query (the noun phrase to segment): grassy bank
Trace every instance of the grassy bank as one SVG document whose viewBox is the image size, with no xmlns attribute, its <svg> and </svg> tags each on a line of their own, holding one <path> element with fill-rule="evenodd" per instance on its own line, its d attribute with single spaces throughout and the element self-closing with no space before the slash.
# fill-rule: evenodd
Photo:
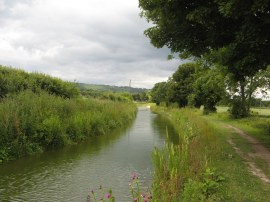
<svg viewBox="0 0 270 202">
<path fill-rule="evenodd" d="M 2 99 L 0 103 L 0 162 L 18 158 L 22 156 L 34 154 L 46 150 L 80 142 L 91 136 L 106 134 L 112 130 L 126 124 L 132 120 L 136 114 L 136 106 L 129 102 L 120 102 L 105 100 L 74 98 L 68 99 L 41 91 L 38 94 L 28 90 L 16 94 L 12 94 Z"/>
<path fill-rule="evenodd" d="M 250 117 L 248 117 L 240 119 L 231 119 L 228 113 L 227 112 L 226 107 L 218 107 L 218 113 L 209 115 L 211 116 L 209 116 L 204 117 L 206 118 L 213 122 L 217 124 L 221 122 L 229 124 L 239 128 L 262 142 L 266 147 L 270 149 L 270 128 L 269 109 L 267 108 L 263 109 L 253 108 L 251 109 L 253 113 L 252 113 Z"/>
<path fill-rule="evenodd" d="M 207 116 L 202 116 L 200 111 L 185 109 L 172 109 L 157 107 L 152 110 L 169 118 L 179 132 L 180 140 L 178 145 L 167 144 L 162 150 L 155 150 L 153 153 L 153 158 L 155 169 L 153 184 L 154 201 L 268 201 L 270 194 L 270 186 L 264 183 L 250 173 L 244 161 L 237 155 L 233 149 L 227 142 L 228 137 L 233 133 L 229 129 L 225 128 L 222 121 L 215 121 Z"/>
</svg>

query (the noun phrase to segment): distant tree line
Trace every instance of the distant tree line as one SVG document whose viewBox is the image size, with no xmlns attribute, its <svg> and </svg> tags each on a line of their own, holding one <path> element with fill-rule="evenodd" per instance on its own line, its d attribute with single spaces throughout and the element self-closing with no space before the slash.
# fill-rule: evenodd
<svg viewBox="0 0 270 202">
<path fill-rule="evenodd" d="M 104 91 L 92 89 L 81 89 L 80 91 L 82 96 L 88 97 L 102 99 L 108 99 L 114 101 L 127 101 L 144 102 L 148 102 L 150 99 L 150 90 L 145 90 L 141 92 L 132 93 L 128 92 L 121 92 Z"/>
<path fill-rule="evenodd" d="M 116 86 L 106 85 L 94 84 L 78 83 L 78 85 L 79 89 L 84 91 L 85 90 L 94 90 L 104 92 L 124 93 L 126 92 L 129 93 L 134 94 L 138 93 L 142 93 L 148 90 L 144 88 L 137 88 L 126 86 Z"/>
<path fill-rule="evenodd" d="M 131 94 L 134 101 L 139 102 L 149 102 L 150 100 L 150 90 L 148 90 L 143 92 L 137 93 L 133 93 Z"/>
<path fill-rule="evenodd" d="M 235 85 L 231 78 L 231 74 L 224 70 L 223 68 L 215 66 L 206 66 L 200 61 L 183 64 L 179 66 L 175 73 L 165 82 L 156 83 L 151 92 L 152 101 L 158 105 L 162 104 L 168 106 L 172 105 L 180 107 L 184 107 L 189 106 L 199 108 L 204 105 L 204 113 L 215 112 L 217 103 L 232 106 L 231 111 L 233 117 L 237 118 L 244 117 L 246 114 L 242 110 L 239 86 Z M 253 76 L 251 81 L 245 83 L 246 96 L 248 112 L 251 106 L 258 106 L 258 99 L 255 99 L 254 95 L 258 92 L 266 94 L 270 84 L 270 67 L 265 70 L 261 70 Z M 268 102 L 263 102 L 266 107 Z M 263 104 L 260 101 L 260 107 Z"/>
<path fill-rule="evenodd" d="M 125 102 L 129 102 L 133 101 L 133 98 L 131 94 L 126 92 L 106 92 L 90 89 L 86 89 L 88 90 L 81 90 L 81 95 L 85 97 L 91 98 L 102 99 L 116 101 Z"/>
</svg>

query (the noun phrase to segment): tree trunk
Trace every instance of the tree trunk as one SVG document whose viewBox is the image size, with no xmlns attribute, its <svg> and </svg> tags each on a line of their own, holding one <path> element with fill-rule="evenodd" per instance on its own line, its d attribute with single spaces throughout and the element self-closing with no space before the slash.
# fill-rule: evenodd
<svg viewBox="0 0 270 202">
<path fill-rule="evenodd" d="M 244 78 L 241 82 L 240 80 L 240 89 L 241 105 L 242 105 L 241 108 L 242 114 L 241 112 L 241 117 L 247 117 L 249 115 L 249 111 L 247 102 L 246 98 L 245 85 L 245 80 Z"/>
<path fill-rule="evenodd" d="M 249 114 L 250 108 L 252 95 L 254 91 L 254 88 L 253 83 L 254 77 L 251 77 L 250 80 L 249 91 L 247 97 L 247 111 Z"/>
</svg>

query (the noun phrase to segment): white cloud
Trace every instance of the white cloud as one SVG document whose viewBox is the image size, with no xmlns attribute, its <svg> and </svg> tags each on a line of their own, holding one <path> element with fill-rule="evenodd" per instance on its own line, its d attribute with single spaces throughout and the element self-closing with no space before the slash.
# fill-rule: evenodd
<svg viewBox="0 0 270 202">
<path fill-rule="evenodd" d="M 76 80 L 80 82 L 93 83 L 101 83 L 113 85 L 128 85 L 129 80 L 133 79 L 137 87 L 152 87 L 155 83 L 165 79 L 172 74 L 181 61 L 166 61 L 166 55 L 170 52 L 166 49 L 156 49 L 150 45 L 149 40 L 143 35 L 143 31 L 149 26 L 144 19 L 140 19 L 138 4 L 137 0 L 64 0 L 28 0 L 22 1 L 18 0 L 6 1 L 0 0 L 0 9 L 4 10 L 1 15 L 0 25 L 0 64 L 6 65 L 10 65 L 30 71 L 36 71 L 43 72 L 69 80 Z"/>
<path fill-rule="evenodd" d="M 5 10 L 6 6 L 5 5 L 4 0 L 0 0 L 0 11 L 1 11 Z"/>
</svg>

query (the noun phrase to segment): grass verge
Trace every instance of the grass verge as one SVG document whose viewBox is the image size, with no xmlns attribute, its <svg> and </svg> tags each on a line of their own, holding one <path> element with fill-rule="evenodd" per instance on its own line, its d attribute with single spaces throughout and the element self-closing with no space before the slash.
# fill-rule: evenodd
<svg viewBox="0 0 270 202">
<path fill-rule="evenodd" d="M 221 122 L 222 123 L 226 123 L 241 129 L 242 130 L 248 134 L 255 137 L 257 139 L 261 142 L 269 149 L 270 149 L 270 120 L 268 116 L 267 115 L 263 115 L 251 114 L 251 116 L 246 118 L 238 119 L 232 119 L 230 118 L 228 113 L 221 109 L 224 109 L 220 107 L 218 109 L 218 113 L 212 114 L 208 116 L 205 116 L 205 118 L 212 122 L 216 124 Z M 269 109 L 260 109 L 262 110 L 262 114 L 267 114 Z"/>
<path fill-rule="evenodd" d="M 259 179 L 250 173 L 246 164 L 242 158 L 237 155 L 233 149 L 226 141 L 232 136 L 232 131 L 225 127 L 223 121 L 219 119 L 215 119 L 210 116 L 200 116 L 201 112 L 188 109 L 171 109 L 158 107 L 154 107 L 153 110 L 158 113 L 169 118 L 179 132 L 180 140 L 178 145 L 167 144 L 161 151 L 156 149 L 153 153 L 153 160 L 155 167 L 153 186 L 154 201 L 268 201 L 270 196 L 270 185 L 264 183 Z M 243 144 L 246 142 L 239 137 L 238 143 Z"/>
</svg>

